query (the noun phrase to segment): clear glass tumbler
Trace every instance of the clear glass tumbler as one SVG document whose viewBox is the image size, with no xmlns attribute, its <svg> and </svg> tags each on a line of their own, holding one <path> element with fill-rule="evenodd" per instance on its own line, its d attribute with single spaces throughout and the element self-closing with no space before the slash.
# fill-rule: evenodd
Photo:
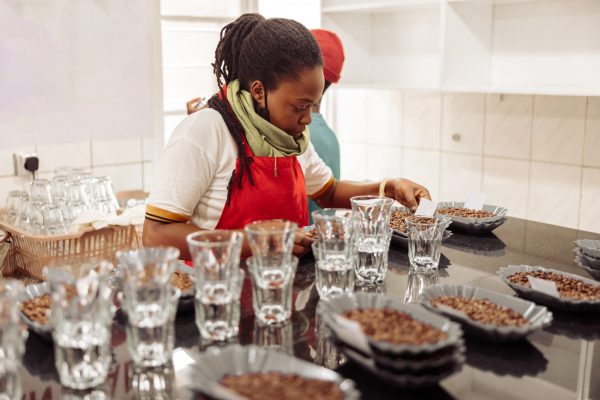
<svg viewBox="0 0 600 400">
<path fill-rule="evenodd" d="M 290 221 L 278 219 L 279 220 L 273 220 L 255 221 L 245 226 L 245 231 L 255 260 L 262 265 L 275 267 L 289 264 L 291 260 L 295 234 L 298 228 L 296 223 Z"/>
<path fill-rule="evenodd" d="M 260 258 L 255 258 L 253 255 L 246 260 L 252 279 L 253 285 L 253 308 L 257 319 L 261 324 L 268 325 L 275 325 L 283 323 L 291 317 L 292 309 L 292 292 L 294 277 L 298 262 L 298 258 L 291 255 L 291 260 L 286 264 L 280 265 L 273 267 L 269 265 L 263 265 Z"/>
<path fill-rule="evenodd" d="M 57 266 L 46 270 L 52 294 L 52 303 L 51 316 L 56 368 L 62 385 L 79 390 L 91 388 L 99 385 L 106 380 L 112 359 L 110 347 L 113 311 L 112 306 L 112 290 L 108 284 L 109 277 L 112 266 L 107 260 L 93 260 L 81 263 Z"/>
<path fill-rule="evenodd" d="M 195 300 L 196 314 L 196 323 L 203 339 L 221 341 L 229 338 L 239 325 L 239 296 L 242 290 L 238 286 L 240 257 L 243 240 L 243 234 L 237 231 L 225 230 L 216 230 L 212 231 L 200 231 L 187 236 L 188 245 L 195 268 L 196 278 L 196 296 Z M 237 314 L 237 321 L 234 320 Z"/>
<path fill-rule="evenodd" d="M 17 219 L 22 208 L 26 203 L 30 197 L 26 191 L 10 191 L 7 195 L 5 220 L 10 224 L 17 224 Z"/>
<path fill-rule="evenodd" d="M 381 283 L 384 279 L 387 266 L 388 255 L 391 238 L 390 220 L 391 212 L 394 200 L 390 198 L 377 196 L 357 196 L 350 199 L 354 215 L 355 227 L 356 231 L 355 242 L 357 256 L 356 267 L 356 276 L 359 283 L 374 284 Z"/>
<path fill-rule="evenodd" d="M 421 217 L 413 216 L 405 219 L 408 237 L 408 252 L 411 270 L 420 273 L 431 273 L 437 271 L 441 252 L 441 245 L 443 233 L 451 221 L 447 218 Z"/>
<path fill-rule="evenodd" d="M 324 244 L 319 239 L 312 244 L 313 253 L 315 257 L 316 288 L 321 298 L 327 298 L 346 293 L 353 293 L 355 284 L 355 255 L 349 255 L 348 258 L 328 257 Z"/>
<path fill-rule="evenodd" d="M 174 321 L 179 297 L 181 292 L 170 284 L 171 279 L 179 254 L 179 250 L 173 247 L 151 247 L 142 249 L 118 252 L 117 256 L 123 280 L 123 309 L 127 315 L 127 333 L 128 346 L 134 361 L 137 365 L 150 366 L 156 366 L 165 364 L 171 359 L 174 342 Z"/>
<path fill-rule="evenodd" d="M 0 399 L 20 399 L 22 392 L 20 373 L 21 360 L 24 352 L 24 342 L 27 336 L 27 331 L 22 329 L 19 320 L 19 307 L 18 303 L 24 289 L 22 284 L 18 281 L 14 280 L 5 280 L 0 283 Z"/>
</svg>

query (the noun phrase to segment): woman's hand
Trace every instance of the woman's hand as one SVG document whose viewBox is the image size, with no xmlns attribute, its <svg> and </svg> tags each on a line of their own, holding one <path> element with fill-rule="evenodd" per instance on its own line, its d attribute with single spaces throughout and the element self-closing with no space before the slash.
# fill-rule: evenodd
<svg viewBox="0 0 600 400">
<path fill-rule="evenodd" d="M 312 243 L 313 243 L 313 239 L 306 235 L 306 233 L 301 230 L 298 230 L 295 235 L 293 248 L 292 252 L 295 256 L 300 257 L 304 255 L 310 251 Z"/>
<path fill-rule="evenodd" d="M 428 191 L 424 186 L 406 179 L 395 179 L 389 181 L 386 183 L 385 192 L 387 197 L 393 198 L 402 204 L 408 207 L 415 212 L 421 198 L 432 200 Z"/>
</svg>

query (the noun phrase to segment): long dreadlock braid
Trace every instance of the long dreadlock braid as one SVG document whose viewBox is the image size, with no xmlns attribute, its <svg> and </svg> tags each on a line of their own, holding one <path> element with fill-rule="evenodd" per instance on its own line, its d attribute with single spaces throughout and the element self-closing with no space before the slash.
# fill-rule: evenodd
<svg viewBox="0 0 600 400">
<path fill-rule="evenodd" d="M 244 14 L 221 30 L 220 39 L 215 52 L 215 62 L 212 64 L 221 96 L 215 95 L 209 100 L 208 105 L 220 113 L 226 124 L 236 144 L 240 163 L 240 173 L 237 183 L 241 189 L 244 172 L 248 175 L 250 183 L 254 185 L 250 168 L 251 158 L 246 153 L 243 140 L 244 130 L 226 98 L 222 84 L 228 84 L 232 81 L 238 79 L 242 90 L 248 90 L 251 82 L 259 79 L 267 90 L 275 90 L 282 79 L 294 79 L 304 68 L 312 68 L 323 65 L 320 49 L 312 34 L 301 24 L 293 20 L 278 18 L 266 19 L 259 14 Z M 231 185 L 235 174 L 234 170 L 228 188 L 228 204 L 230 200 Z M 268 120 L 268 110 L 256 110 L 261 115 Z"/>
</svg>

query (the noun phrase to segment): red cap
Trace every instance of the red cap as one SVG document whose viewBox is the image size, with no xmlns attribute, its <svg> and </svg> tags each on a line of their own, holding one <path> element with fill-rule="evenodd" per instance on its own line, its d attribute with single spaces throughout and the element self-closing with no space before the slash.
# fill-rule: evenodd
<svg viewBox="0 0 600 400">
<path fill-rule="evenodd" d="M 332 83 L 337 83 L 341 76 L 341 72 L 345 57 L 343 47 L 341 41 L 337 35 L 330 31 L 322 29 L 313 29 L 311 32 L 315 38 L 319 45 L 322 53 L 324 64 L 324 79 Z"/>
</svg>

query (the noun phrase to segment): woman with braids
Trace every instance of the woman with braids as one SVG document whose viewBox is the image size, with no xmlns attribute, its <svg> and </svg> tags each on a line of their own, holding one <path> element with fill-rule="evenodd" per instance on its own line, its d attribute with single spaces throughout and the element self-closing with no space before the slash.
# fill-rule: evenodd
<svg viewBox="0 0 600 400">
<path fill-rule="evenodd" d="M 298 22 L 281 18 L 267 19 L 258 14 L 245 14 L 223 28 L 215 54 L 214 70 L 220 91 L 208 100 L 208 107 L 189 116 L 177 127 L 168 144 L 155 176 L 154 186 L 148 202 L 142 242 L 147 246 L 170 245 L 180 249 L 182 258 L 190 259 L 185 236 L 200 229 L 241 229 L 250 222 L 257 220 L 283 218 L 305 226 L 308 220 L 307 194 L 322 207 L 350 207 L 350 197 L 363 194 L 378 194 L 381 188 L 387 195 L 410 207 L 416 207 L 421 197 L 430 198 L 426 188 L 407 180 L 398 179 L 375 183 L 357 183 L 335 180 L 331 171 L 318 156 L 310 142 L 307 126 L 311 123 L 311 107 L 320 100 L 324 87 L 323 62 L 318 44 L 312 34 Z M 294 254 L 301 255 L 308 250 L 312 240 L 299 231 L 295 239 Z M 249 246 L 245 242 L 242 255 L 250 255 Z"/>
</svg>

